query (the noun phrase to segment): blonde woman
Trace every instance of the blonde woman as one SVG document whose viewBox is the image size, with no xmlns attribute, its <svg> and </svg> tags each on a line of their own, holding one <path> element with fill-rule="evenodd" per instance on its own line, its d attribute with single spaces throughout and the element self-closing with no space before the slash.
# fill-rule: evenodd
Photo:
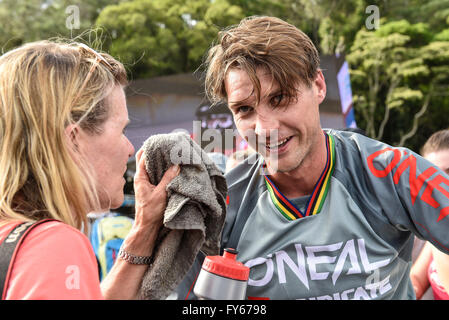
<svg viewBox="0 0 449 320">
<path fill-rule="evenodd" d="M 127 82 L 125 69 L 122 64 L 107 54 L 101 54 L 80 43 L 61 43 L 42 41 L 28 44 L 0 56 L 0 184 L 0 244 L 20 222 L 52 219 L 33 228 L 20 246 L 8 274 L 7 282 L 2 293 L 2 299 L 137 299 L 140 282 L 149 262 L 166 203 L 165 187 L 180 170 L 176 167 L 170 168 L 158 186 L 151 185 L 146 174 L 141 150 L 136 154 L 137 170 L 135 177 L 136 209 L 135 223 L 124 243 L 118 259 L 105 280 L 100 285 L 95 257 L 87 237 L 80 231 L 87 222 L 86 213 L 119 207 L 124 199 L 123 188 L 125 181 L 123 177 L 127 162 L 135 150 L 123 132 L 129 121 L 124 91 Z"/>
</svg>

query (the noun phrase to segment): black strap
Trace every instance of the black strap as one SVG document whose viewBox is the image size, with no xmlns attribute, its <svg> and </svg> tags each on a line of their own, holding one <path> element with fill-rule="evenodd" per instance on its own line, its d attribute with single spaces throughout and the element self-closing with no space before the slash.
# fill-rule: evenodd
<svg viewBox="0 0 449 320">
<path fill-rule="evenodd" d="M 243 229 L 252 211 L 248 210 L 244 210 L 244 211 L 239 212 L 230 235 L 229 239 L 226 244 L 222 243 L 222 251 L 226 248 L 230 248 L 237 249 L 237 246 Z"/>
<path fill-rule="evenodd" d="M 3 242 L 0 245 L 0 288 L 1 300 L 5 299 L 9 279 L 13 264 L 17 253 L 20 246 L 24 239 L 31 229 L 40 224 L 46 222 L 51 221 L 55 221 L 52 219 L 47 219 L 34 222 L 27 222 L 21 223 L 15 227 L 13 229 L 5 238 Z"/>
<path fill-rule="evenodd" d="M 240 239 L 243 229 L 246 224 L 249 217 L 254 210 L 261 195 L 264 191 L 264 187 L 259 187 L 252 192 L 248 199 L 242 200 L 244 203 L 243 207 L 240 203 L 235 203 L 232 209 L 237 211 L 233 224 L 230 226 L 230 230 L 228 231 L 229 237 L 222 237 L 221 250 L 222 253 L 225 248 L 231 248 L 236 249 Z M 238 193 L 244 193 L 247 191 L 245 185 L 241 189 L 236 191 Z M 227 220 L 226 223 L 231 223 L 233 222 Z M 263 182 L 263 186 L 265 186 L 265 182 Z"/>
</svg>

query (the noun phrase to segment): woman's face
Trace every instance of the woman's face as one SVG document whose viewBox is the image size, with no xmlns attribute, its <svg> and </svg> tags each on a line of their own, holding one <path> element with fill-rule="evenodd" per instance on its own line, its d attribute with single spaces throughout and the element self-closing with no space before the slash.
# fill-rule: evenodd
<svg viewBox="0 0 449 320">
<path fill-rule="evenodd" d="M 102 125 L 102 129 L 100 134 L 94 133 L 89 133 L 81 129 L 77 137 L 78 147 L 93 170 L 102 209 L 116 208 L 120 207 L 124 200 L 124 194 L 123 190 L 125 182 L 124 175 L 127 169 L 127 163 L 129 158 L 134 154 L 135 150 L 131 143 L 125 135 L 125 129 L 129 122 L 124 89 L 120 86 L 115 86 L 110 94 L 106 99 L 106 103 L 110 105 L 108 118 Z"/>
</svg>

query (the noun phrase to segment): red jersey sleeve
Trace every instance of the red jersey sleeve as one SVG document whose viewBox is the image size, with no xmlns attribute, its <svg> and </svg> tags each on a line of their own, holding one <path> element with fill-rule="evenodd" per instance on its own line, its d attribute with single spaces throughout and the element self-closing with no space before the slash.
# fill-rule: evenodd
<svg viewBox="0 0 449 320">
<path fill-rule="evenodd" d="M 78 230 L 62 222 L 52 221 L 40 225 L 31 230 L 20 247 L 14 263 L 6 294 L 6 299 L 61 300 L 79 300 L 104 299 L 101 292 L 96 258 L 88 238 Z"/>
</svg>

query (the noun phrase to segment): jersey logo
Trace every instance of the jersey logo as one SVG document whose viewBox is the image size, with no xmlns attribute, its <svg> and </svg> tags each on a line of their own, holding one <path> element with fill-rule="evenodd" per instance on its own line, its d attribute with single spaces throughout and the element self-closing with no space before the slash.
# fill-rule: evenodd
<svg viewBox="0 0 449 320">
<path fill-rule="evenodd" d="M 309 299 L 333 299 L 337 300 L 356 299 L 377 299 L 393 289 L 387 267 L 391 262 L 391 257 L 380 260 L 369 257 L 369 251 L 363 238 L 358 238 L 326 245 L 304 246 L 300 243 L 294 244 L 294 250 L 290 247 L 286 250 L 279 250 L 272 254 L 248 260 L 245 265 L 251 268 L 248 284 L 249 293 L 253 299 L 252 287 L 277 286 L 277 284 L 289 284 L 297 288 L 301 283 L 305 290 L 301 293 Z M 317 288 L 321 288 L 323 296 L 315 297 L 309 296 L 310 289 L 315 293 Z M 361 286 L 357 287 L 347 288 L 346 283 L 355 283 L 354 277 L 358 278 Z M 349 281 L 348 277 L 353 277 Z"/>
<path fill-rule="evenodd" d="M 447 197 L 449 197 L 449 192 L 440 185 L 444 184 L 449 187 L 449 179 L 446 177 L 438 173 L 434 178 L 425 183 L 427 179 L 428 179 L 438 171 L 435 167 L 430 167 L 418 175 L 416 174 L 417 164 L 417 158 L 412 154 L 408 155 L 408 152 L 404 151 L 403 153 L 398 149 L 391 148 L 387 147 L 387 148 L 377 151 L 367 157 L 367 161 L 368 167 L 372 174 L 378 178 L 382 178 L 386 177 L 392 173 L 393 169 L 398 167 L 393 175 L 393 180 L 395 184 L 398 184 L 401 177 L 404 172 L 409 168 L 409 178 L 410 194 L 412 205 L 414 205 L 420 191 L 425 184 L 425 189 L 420 198 L 423 201 L 434 208 L 438 208 L 441 204 L 436 201 L 432 194 L 435 189 Z M 376 158 L 387 152 L 393 152 L 393 157 L 385 168 L 381 169 L 375 167 L 374 164 Z M 449 207 L 441 208 L 437 222 L 449 215 Z M 397 166 L 404 156 L 405 158 L 401 163 Z"/>
</svg>

